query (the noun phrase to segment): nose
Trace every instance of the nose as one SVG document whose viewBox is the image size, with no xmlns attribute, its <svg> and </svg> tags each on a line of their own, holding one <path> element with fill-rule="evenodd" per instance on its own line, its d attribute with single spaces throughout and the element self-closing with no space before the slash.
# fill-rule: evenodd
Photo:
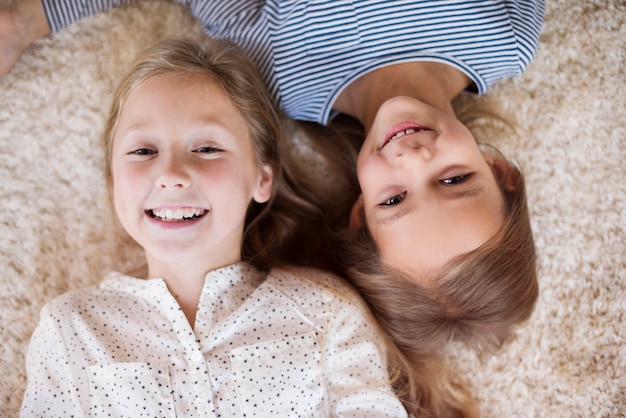
<svg viewBox="0 0 626 418">
<path fill-rule="evenodd" d="M 191 176 L 183 161 L 172 157 L 168 158 L 164 158 L 155 180 L 155 187 L 159 189 L 176 188 L 188 188 L 191 184 Z"/>
<path fill-rule="evenodd" d="M 406 160 L 412 163 L 418 162 L 417 160 L 427 161 L 434 158 L 435 150 L 438 141 L 434 131 L 408 133 L 390 142 L 383 148 L 383 152 L 387 151 L 389 156 L 395 159 L 402 161 Z"/>
<path fill-rule="evenodd" d="M 401 164 L 414 164 L 431 160 L 434 158 L 434 151 L 432 147 L 414 143 L 412 144 L 406 144 L 405 146 L 399 147 L 395 150 L 394 156 L 394 160 Z"/>
<path fill-rule="evenodd" d="M 429 179 L 433 177 L 438 169 L 440 163 L 433 148 L 426 146 L 413 144 L 413 145 L 400 147 L 394 150 L 394 153 L 387 159 L 389 166 L 406 181 L 410 180 L 414 188 L 418 188 L 418 184 L 428 183 Z"/>
</svg>

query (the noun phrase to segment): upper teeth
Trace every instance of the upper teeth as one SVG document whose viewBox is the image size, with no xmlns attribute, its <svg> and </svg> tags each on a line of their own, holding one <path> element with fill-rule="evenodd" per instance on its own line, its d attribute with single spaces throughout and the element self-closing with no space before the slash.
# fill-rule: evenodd
<svg viewBox="0 0 626 418">
<path fill-rule="evenodd" d="M 414 133 L 417 131 L 417 129 L 411 128 L 404 130 L 398 132 L 390 138 L 390 141 L 402 137 L 402 136 Z M 418 130 L 423 130 L 424 129 L 420 129 Z"/>
<path fill-rule="evenodd" d="M 154 209 L 152 212 L 154 216 L 166 220 L 180 220 L 184 218 L 188 219 L 193 217 L 202 215 L 205 211 L 199 208 L 180 208 L 176 209 Z"/>
</svg>

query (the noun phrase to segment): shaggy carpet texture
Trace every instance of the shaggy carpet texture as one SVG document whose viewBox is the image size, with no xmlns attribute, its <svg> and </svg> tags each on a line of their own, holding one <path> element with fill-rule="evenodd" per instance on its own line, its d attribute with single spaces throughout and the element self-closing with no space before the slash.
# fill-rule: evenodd
<svg viewBox="0 0 626 418">
<path fill-rule="evenodd" d="M 487 95 L 474 101 L 476 106 L 496 110 L 517 125 L 517 131 L 492 142 L 520 165 L 527 176 L 530 209 L 539 257 L 540 298 L 530 321 L 518 330 L 517 338 L 495 354 L 482 359 L 460 346 L 451 347 L 450 361 L 463 377 L 479 401 L 483 417 L 613 417 L 626 415 L 626 163 L 626 76 L 626 4 L 621 0 L 549 0 L 538 55 L 522 78 L 499 82 Z M 96 284 L 111 269 L 127 271 L 135 268 L 143 254 L 117 229 L 108 203 L 103 178 L 103 158 L 99 138 L 115 84 L 136 53 L 164 37 L 193 37 L 202 35 L 198 23 L 182 8 L 169 3 L 147 2 L 94 16 L 33 44 L 11 72 L 0 81 L 0 417 L 17 416 L 26 382 L 24 355 L 42 306 L 63 291 Z"/>
</svg>

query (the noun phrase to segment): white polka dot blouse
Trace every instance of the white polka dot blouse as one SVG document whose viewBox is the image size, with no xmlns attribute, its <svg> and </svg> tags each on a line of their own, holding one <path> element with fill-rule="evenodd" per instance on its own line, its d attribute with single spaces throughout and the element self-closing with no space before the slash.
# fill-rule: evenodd
<svg viewBox="0 0 626 418">
<path fill-rule="evenodd" d="M 239 263 L 211 272 L 206 276 L 194 327 L 190 326 L 183 312 L 162 279 L 143 280 L 112 272 L 99 287 L 69 292 L 55 299 L 42 309 L 40 322 L 32 338 L 26 359 L 28 383 L 21 410 L 22 417 L 302 417 L 405 417 L 406 413 L 390 387 L 385 362 L 385 348 L 367 308 L 354 290 L 336 277 L 311 269 L 272 270 L 268 273 L 258 271 L 246 263 Z"/>
</svg>

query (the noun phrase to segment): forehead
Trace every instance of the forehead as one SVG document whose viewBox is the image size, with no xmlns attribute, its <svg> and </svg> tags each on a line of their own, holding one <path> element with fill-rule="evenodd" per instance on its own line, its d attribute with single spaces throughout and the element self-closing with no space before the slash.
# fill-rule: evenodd
<svg viewBox="0 0 626 418">
<path fill-rule="evenodd" d="M 210 73 L 184 72 L 186 73 L 171 73 L 157 74 L 141 80 L 130 86 L 124 97 L 120 98 L 116 126 L 129 118 L 148 118 L 157 119 L 163 117 L 152 115 L 158 112 L 166 113 L 168 112 L 181 114 L 230 119 L 236 119 L 239 126 L 247 127 L 246 119 L 234 100 L 227 93 L 215 77 Z M 175 117 L 162 119 L 162 122 L 177 122 Z"/>
<path fill-rule="evenodd" d="M 152 74 L 137 78 L 129 84 L 125 96 L 126 102 L 137 97 L 141 96 L 145 96 L 147 92 L 162 90 L 171 90 L 169 94 L 178 92 L 185 95 L 192 93 L 210 92 L 212 94 L 218 94 L 226 98 L 228 97 L 216 76 L 209 72 L 204 73 L 193 71 L 184 71 L 179 72 L 165 72 Z M 139 96 L 138 92 L 143 93 Z"/>
<path fill-rule="evenodd" d="M 247 147 L 256 148 L 250 125 L 245 116 L 215 80 L 202 74 L 168 74 L 152 76 L 135 85 L 127 94 L 126 100 L 121 101 L 117 118 L 114 122 L 114 128 L 107 139 L 110 152 L 120 141 L 133 140 L 129 133 L 136 132 L 139 136 L 143 131 L 146 135 L 158 138 L 173 134 L 187 136 L 202 137 L 204 131 L 209 139 L 218 131 L 241 140 L 235 141 Z"/>
</svg>

